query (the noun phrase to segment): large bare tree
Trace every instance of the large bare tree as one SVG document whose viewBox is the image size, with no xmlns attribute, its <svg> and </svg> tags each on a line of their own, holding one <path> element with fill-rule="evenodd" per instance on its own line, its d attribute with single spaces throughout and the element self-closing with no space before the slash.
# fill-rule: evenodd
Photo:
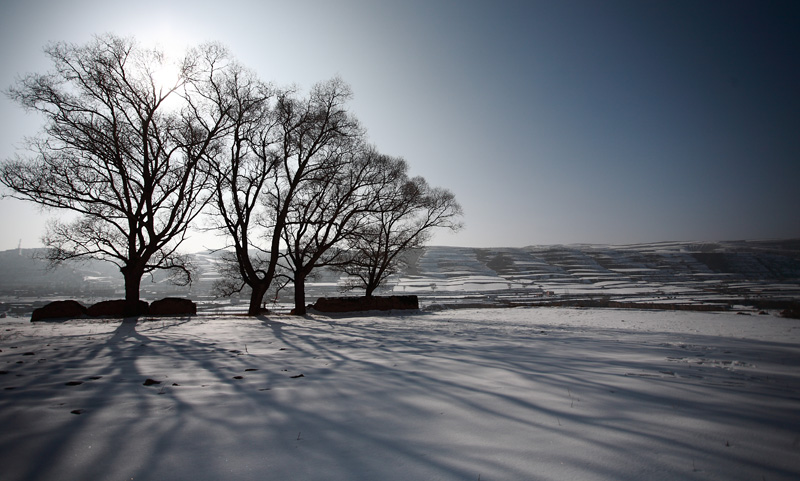
<svg viewBox="0 0 800 481">
<path fill-rule="evenodd" d="M 305 314 L 305 284 L 315 269 L 327 266 L 344 270 L 372 295 L 373 291 L 396 271 L 402 253 L 423 244 L 434 227 L 457 229 L 461 209 L 449 191 L 432 188 L 421 178 L 408 179 L 406 162 L 380 154 L 365 142 L 365 133 L 345 106 L 351 95 L 348 85 L 337 78 L 315 85 L 307 97 L 300 97 L 293 91 L 276 91 L 261 83 L 245 69 L 230 69 L 220 99 L 233 99 L 229 112 L 231 129 L 226 140 L 226 152 L 212 168 L 214 191 L 213 209 L 217 227 L 228 236 L 230 251 L 226 251 L 222 271 L 225 279 L 217 284 L 218 293 L 231 294 L 250 287 L 249 315 L 262 313 L 266 292 L 290 282 L 294 285 L 294 313 Z"/>
<path fill-rule="evenodd" d="M 251 290 L 250 316 L 261 312 L 264 295 L 270 287 L 277 261 L 265 246 L 273 231 L 263 228 L 265 193 L 274 186 L 277 174 L 277 156 L 273 151 L 279 139 L 276 113 L 274 104 L 281 93 L 258 79 L 253 72 L 239 65 L 233 65 L 218 82 L 220 104 L 228 104 L 229 130 L 224 142 L 224 150 L 209 167 L 212 178 L 212 225 L 228 239 L 221 261 L 222 279 L 215 284 L 217 294 L 231 295 L 248 286 Z"/>
<path fill-rule="evenodd" d="M 344 145 L 357 144 L 363 137 L 363 130 L 345 107 L 351 95 L 349 87 L 339 78 L 316 84 L 305 98 L 292 91 L 275 92 L 274 102 L 253 78 L 240 78 L 239 87 L 233 90 L 244 93 L 248 105 L 253 105 L 252 116 L 234 122 L 238 127 L 228 139 L 229 152 L 223 164 L 213 172 L 216 185 L 214 211 L 218 224 L 229 237 L 233 250 L 227 257 L 228 262 L 223 271 L 228 279 L 218 285 L 222 293 L 228 294 L 242 290 L 247 285 L 250 289 L 249 315 L 262 313 L 263 297 L 274 284 L 283 258 L 287 255 L 286 230 L 290 217 L 296 214 L 298 203 L 304 203 L 312 188 L 332 172 L 334 153 L 341 151 Z"/>
<path fill-rule="evenodd" d="M 377 200 L 376 194 L 380 191 L 379 187 L 385 180 L 388 158 L 377 153 L 373 148 L 365 146 L 358 142 L 343 142 L 335 149 L 329 151 L 323 169 L 319 170 L 316 177 L 302 186 L 292 204 L 282 233 L 286 248 L 283 264 L 291 279 L 295 292 L 295 314 L 302 315 L 306 314 L 305 297 L 305 282 L 314 269 L 325 267 L 340 267 L 351 260 L 341 248 L 350 237 L 363 230 L 363 224 L 371 219 L 365 214 L 370 212 Z"/>
<path fill-rule="evenodd" d="M 169 71 L 170 63 L 162 52 L 140 46 L 134 40 L 105 34 L 84 45 L 61 43 L 50 44 L 45 51 L 55 67 L 50 73 L 25 75 L 6 93 L 25 108 L 42 114 L 46 120 L 42 135 L 28 141 L 29 155 L 19 155 L 0 164 L 0 182 L 10 190 L 10 197 L 31 201 L 48 208 L 69 210 L 79 214 L 73 222 L 53 221 L 44 239 L 49 260 L 54 264 L 81 258 L 93 258 L 116 263 L 125 280 L 125 296 L 131 310 L 137 304 L 142 276 L 157 269 L 168 269 L 184 282 L 192 280 L 184 258 L 176 252 L 191 223 L 205 205 L 208 170 L 200 166 L 218 151 L 217 141 L 226 126 L 225 103 L 211 102 L 215 90 L 211 83 L 215 75 L 221 50 L 213 46 L 194 50 Z"/>
</svg>

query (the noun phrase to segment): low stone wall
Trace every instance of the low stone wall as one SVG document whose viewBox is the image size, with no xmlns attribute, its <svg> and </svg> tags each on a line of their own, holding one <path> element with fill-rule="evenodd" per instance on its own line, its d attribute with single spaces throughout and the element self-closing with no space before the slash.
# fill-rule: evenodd
<svg viewBox="0 0 800 481">
<path fill-rule="evenodd" d="M 308 308 L 313 309 L 319 312 L 354 312 L 376 310 L 386 311 L 391 310 L 419 309 L 419 302 L 416 295 L 405 295 L 403 296 L 383 296 L 361 297 L 350 297 L 320 298 L 313 304 L 308 305 Z"/>
</svg>

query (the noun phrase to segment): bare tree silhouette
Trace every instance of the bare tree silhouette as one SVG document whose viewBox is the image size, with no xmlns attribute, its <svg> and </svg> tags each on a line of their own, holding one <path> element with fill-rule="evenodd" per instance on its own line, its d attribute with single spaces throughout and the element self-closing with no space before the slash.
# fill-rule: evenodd
<svg viewBox="0 0 800 481">
<path fill-rule="evenodd" d="M 243 103 L 252 106 L 251 115 L 234 121 L 234 136 L 229 139 L 230 155 L 225 157 L 225 164 L 213 170 L 216 185 L 214 213 L 232 242 L 233 252 L 226 256 L 227 264 L 222 270 L 227 279 L 217 285 L 221 293 L 238 292 L 246 286 L 252 288 L 248 314 L 255 315 L 261 312 L 265 294 L 272 287 L 282 266 L 291 270 L 292 262 L 280 262 L 291 255 L 286 240 L 291 237 L 286 224 L 299 225 L 300 211 L 328 191 L 319 187 L 339 181 L 341 177 L 331 176 L 342 162 L 335 159 L 349 146 L 356 145 L 363 139 L 364 133 L 357 121 L 347 110 L 345 105 L 351 94 L 349 87 L 338 77 L 315 85 L 307 97 L 301 97 L 291 90 L 271 92 L 263 86 L 256 88 L 256 80 L 240 78 L 240 89 L 249 84 L 243 95 L 256 95 Z M 302 286 L 304 276 L 288 276 L 288 281 L 297 277 Z"/>
<path fill-rule="evenodd" d="M 430 187 L 423 177 L 407 178 L 407 163 L 401 159 L 387 159 L 386 178 L 378 187 L 365 221 L 361 223 L 361 228 L 348 236 L 344 258 L 339 269 L 348 274 L 351 281 L 347 288 L 364 288 L 367 298 L 402 266 L 403 254 L 413 249 L 422 247 L 429 239 L 433 228 L 461 229 L 459 219 L 462 215 L 462 209 L 451 192 L 445 189 Z"/>
<path fill-rule="evenodd" d="M 241 291 L 247 285 L 251 290 L 251 302 L 247 313 L 254 315 L 260 314 L 264 296 L 272 283 L 279 250 L 274 250 L 275 257 L 264 247 L 265 241 L 273 235 L 271 230 L 263 228 L 265 193 L 274 186 L 278 172 L 277 156 L 273 152 L 279 139 L 276 112 L 274 106 L 279 93 L 271 86 L 259 80 L 254 73 L 237 64 L 233 64 L 218 83 L 219 93 L 217 100 L 220 105 L 226 105 L 230 128 L 224 140 L 224 151 L 209 166 L 212 188 L 211 217 L 214 228 L 222 232 L 228 240 L 228 248 L 223 253 L 220 266 L 223 278 L 215 284 L 215 292 L 228 296 Z"/>
<path fill-rule="evenodd" d="M 142 47 L 133 40 L 106 34 L 84 45 L 56 43 L 44 48 L 55 69 L 45 74 L 27 74 L 8 90 L 8 96 L 27 109 L 43 114 L 47 122 L 40 137 L 28 140 L 29 156 L 18 155 L 0 165 L 0 182 L 10 189 L 10 197 L 36 202 L 46 208 L 70 210 L 80 214 L 75 222 L 52 221 L 44 238 L 48 258 L 53 265 L 80 258 L 93 258 L 113 262 L 119 267 L 125 281 L 125 297 L 131 310 L 137 304 L 142 276 L 157 269 L 171 270 L 177 282 L 191 282 L 191 273 L 185 257 L 176 252 L 187 233 L 187 228 L 205 206 L 208 175 L 202 164 L 219 152 L 218 140 L 226 128 L 226 113 L 210 100 L 221 51 L 212 45 L 190 51 L 176 66 L 173 78 L 163 72 L 170 64 L 162 51 Z"/>
<path fill-rule="evenodd" d="M 284 260 L 285 269 L 289 274 L 295 290 L 295 314 L 302 315 L 306 313 L 305 296 L 305 281 L 315 268 L 331 266 L 340 267 L 351 261 L 342 247 L 350 237 L 364 229 L 364 224 L 370 220 L 366 214 L 374 207 L 386 171 L 388 158 L 377 153 L 374 149 L 359 142 L 346 142 L 329 152 L 324 168 L 320 169 L 314 179 L 302 185 L 297 194 L 287 216 L 283 236 L 287 251 Z"/>
<path fill-rule="evenodd" d="M 408 179 L 406 162 L 380 154 L 366 143 L 366 133 L 346 106 L 352 91 L 339 77 L 315 85 L 306 97 L 290 89 L 276 89 L 234 60 L 223 46 L 211 43 L 189 51 L 168 75 L 169 61 L 160 50 L 142 47 L 133 40 L 107 34 L 81 46 L 58 42 L 44 49 L 56 68 L 51 73 L 24 75 L 6 94 L 25 108 L 42 114 L 47 122 L 40 137 L 28 141 L 29 156 L 18 155 L 0 164 L 0 182 L 10 190 L 9 196 L 38 203 L 46 208 L 71 210 L 80 215 L 73 222 L 51 221 L 44 240 L 51 265 L 87 257 L 116 263 L 124 278 L 128 313 L 136 314 L 142 276 L 159 269 L 171 271 L 174 282 L 191 283 L 191 263 L 176 251 L 199 214 L 210 205 L 212 226 L 229 239 L 222 266 L 223 279 L 215 288 L 226 296 L 250 287 L 249 315 L 261 313 L 265 294 L 272 288 L 292 281 L 295 289 L 295 312 L 305 314 L 305 281 L 315 268 L 331 265 L 359 279 L 368 296 L 395 271 L 402 252 L 421 245 L 433 227 L 457 228 L 461 209 L 449 191 L 430 188 L 422 178 Z"/>
</svg>

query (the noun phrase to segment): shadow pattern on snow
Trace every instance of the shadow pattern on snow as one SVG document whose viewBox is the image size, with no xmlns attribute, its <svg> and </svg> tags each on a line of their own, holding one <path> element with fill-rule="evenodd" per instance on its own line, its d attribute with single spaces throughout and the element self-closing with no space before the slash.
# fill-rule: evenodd
<svg viewBox="0 0 800 481">
<path fill-rule="evenodd" d="M 83 322 L 68 330 L 55 325 L 33 337 L 3 337 L 1 358 L 5 367 L 0 402 L 0 422 L 4 427 L 0 457 L 7 479 L 303 479 L 307 480 L 476 479 L 736 479 L 753 472 L 768 479 L 795 479 L 800 473 L 799 449 L 800 349 L 799 345 L 703 335 L 637 331 L 622 328 L 564 327 L 554 323 L 492 322 L 454 312 L 385 317 L 265 316 L 261 318 L 126 320 L 118 324 Z M 23 351 L 36 353 L 17 365 Z M 143 386 L 147 378 L 161 384 Z"/>
</svg>

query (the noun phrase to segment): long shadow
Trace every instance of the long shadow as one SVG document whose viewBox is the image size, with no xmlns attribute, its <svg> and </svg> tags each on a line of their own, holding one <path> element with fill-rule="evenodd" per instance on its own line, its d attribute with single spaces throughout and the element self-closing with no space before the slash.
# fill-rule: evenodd
<svg viewBox="0 0 800 481">
<path fill-rule="evenodd" d="M 222 340 L 216 321 L 122 321 L 112 333 L 66 339 L 52 362 L 96 364 L 99 379 L 64 387 L 71 369 L 54 367 L 30 379 L 0 400 L 0 420 L 13 424 L 8 414 L 19 403 L 41 403 L 79 390 L 75 402 L 88 407 L 81 415 L 69 414 L 65 405 L 58 429 L 23 433 L 0 446 L 7 463 L 23 448 L 33 451 L 19 458 L 52 460 L 14 470 L 11 479 L 58 479 L 71 464 L 70 478 L 107 478 L 110 472 L 138 479 L 161 479 L 175 473 L 191 451 L 193 472 L 207 473 L 207 479 L 289 479 L 376 479 L 379 463 L 398 463 L 394 478 L 477 479 L 481 471 L 508 479 L 546 479 L 559 462 L 576 469 L 590 469 L 597 479 L 635 479 L 620 458 L 664 474 L 661 478 L 704 479 L 708 472 L 679 469 L 667 460 L 699 450 L 707 465 L 730 462 L 725 445 L 705 446 L 686 432 L 690 420 L 742 430 L 760 426 L 789 438 L 800 429 L 800 415 L 796 410 L 800 387 L 797 375 L 774 373 L 760 377 L 757 368 L 726 366 L 725 361 L 784 363 L 787 373 L 800 367 L 798 345 L 702 336 L 586 328 L 557 328 L 552 325 L 513 327 L 458 321 L 458 315 L 444 323 L 436 315 L 403 319 L 308 316 L 304 318 L 275 316 L 221 321 L 232 332 Z M 742 453 L 737 462 L 763 472 L 767 479 L 791 479 L 800 473 L 798 462 L 770 465 L 769 460 Z M 511 446 L 502 439 L 502 430 L 526 433 L 531 445 Z M 93 437 L 97 442 L 79 463 L 69 464 L 78 443 Z M 574 449 L 555 453 L 535 443 L 552 438 Z M 550 468 L 540 472 L 507 459 L 533 459 Z M 573 448 L 590 448 L 598 458 L 587 468 L 585 458 Z M 146 378 L 159 375 L 160 386 L 141 386 Z M 325 473 L 308 472 L 308 466 L 330 466 Z M 247 465 L 271 468 L 271 472 L 248 471 Z M 640 450 L 639 445 L 655 446 L 656 451 Z M 733 396 L 740 405 L 723 400 Z M 460 424 L 448 421 L 451 413 Z"/>
<path fill-rule="evenodd" d="M 128 318 L 121 321 L 112 333 L 91 335 L 78 334 L 62 338 L 58 348 L 48 349 L 44 347 L 38 351 L 49 356 L 45 361 L 48 369 L 16 378 L 14 388 L 0 399 L 0 417 L 4 418 L 3 425 L 16 432 L 0 448 L 12 461 L 19 445 L 35 450 L 35 454 L 20 455 L 7 465 L 14 466 L 20 480 L 59 479 L 64 473 L 55 472 L 61 463 L 69 464 L 68 458 L 75 457 L 75 441 L 84 437 L 97 437 L 89 430 L 98 428 L 96 423 L 87 422 L 95 414 L 111 410 L 119 413 L 115 422 L 107 425 L 102 439 L 92 446 L 92 456 L 103 460 L 94 470 L 89 462 L 84 473 L 73 472 L 75 479 L 100 479 L 103 469 L 124 461 L 129 454 L 118 448 L 119 444 L 150 424 L 152 412 L 159 403 L 157 397 L 164 393 L 165 381 L 145 387 L 146 380 L 159 377 L 143 367 L 140 361 L 159 356 L 175 359 L 182 357 L 213 373 L 215 366 L 212 360 L 216 356 L 229 356 L 228 351 L 203 340 L 173 341 L 143 334 L 138 326 L 156 334 L 189 322 L 188 318 L 172 318 L 167 321 L 141 321 L 137 318 Z M 49 398 L 67 401 L 44 407 L 50 412 L 58 408 L 59 428 L 42 433 L 28 431 L 25 425 L 9 417 L 19 407 L 38 403 Z M 31 459 L 47 460 L 20 466 L 18 461 Z M 115 404 L 119 398 L 124 399 L 125 405 Z M 83 373 L 88 370 L 87 376 L 77 376 L 75 372 Z M 212 355 L 197 353 L 210 350 Z M 217 380 L 224 380 L 220 372 Z M 96 369 L 87 368 L 96 363 Z"/>
<path fill-rule="evenodd" d="M 47 370 L 29 378 L 27 383 L 14 392 L 14 398 L 4 399 L 0 407 L 0 412 L 7 413 L 13 405 L 35 402 L 43 396 L 51 396 L 68 402 L 58 403 L 63 413 L 70 413 L 60 427 L 34 440 L 38 458 L 44 462 L 30 464 L 23 468 L 20 479 L 41 479 L 52 474 L 52 468 L 67 457 L 65 447 L 70 446 L 72 440 L 81 436 L 87 427 L 85 420 L 93 412 L 109 407 L 115 396 L 128 387 L 128 379 L 142 378 L 135 364 L 143 349 L 151 340 L 137 332 L 138 317 L 123 319 L 105 342 L 99 342 L 98 335 L 79 334 L 61 337 L 59 345 L 70 346 L 43 350 L 48 359 L 39 359 L 47 364 Z M 110 362 L 102 362 L 90 377 L 77 376 L 74 371 L 84 374 L 86 366 L 96 362 L 103 356 Z M 112 457 L 120 455 L 113 449 L 104 449 L 101 445 L 96 447 L 97 451 Z M 24 425 L 19 427 L 19 442 L 23 442 L 25 437 Z M 146 402 L 137 408 L 143 415 L 147 407 Z M 132 347 L 122 349 L 123 343 L 129 343 Z M 84 345 L 75 346 L 80 340 L 87 341 Z M 7 451 L 9 447 L 3 447 L 0 451 Z M 140 395 L 138 401 L 145 401 Z M 125 382 L 124 388 L 119 382 Z M 19 459 L 31 459 L 26 456 Z"/>
<path fill-rule="evenodd" d="M 582 329 L 590 334 L 552 340 L 530 338 L 526 341 L 551 344 L 548 349 L 527 349 L 522 356 L 511 355 L 504 346 L 484 348 L 477 355 L 474 349 L 440 344 L 432 347 L 419 339 L 395 340 L 398 332 L 384 332 L 362 324 L 352 340 L 370 338 L 386 350 L 404 349 L 407 354 L 417 350 L 430 361 L 426 365 L 432 368 L 462 357 L 470 356 L 484 367 L 489 365 L 503 372 L 515 374 L 541 386 L 563 391 L 565 404 L 569 396 L 571 409 L 574 405 L 573 396 L 602 396 L 622 399 L 611 403 L 620 407 L 619 414 L 549 407 L 517 396 L 514 397 L 414 371 L 416 382 L 430 399 L 444 399 L 452 405 L 459 405 L 482 414 L 506 419 L 522 425 L 532 424 L 526 417 L 518 417 L 470 400 L 470 394 L 482 394 L 501 402 L 491 405 L 515 405 L 528 412 L 542 414 L 554 419 L 591 428 L 613 429 L 631 439 L 645 439 L 687 450 L 696 448 L 695 444 L 680 441 L 684 436 L 657 420 L 659 412 L 679 409 L 684 413 L 694 413 L 718 424 L 749 424 L 790 432 L 800 426 L 797 413 L 788 408 L 779 413 L 763 402 L 779 396 L 790 402 L 798 400 L 798 377 L 793 375 L 772 375 L 767 379 L 735 373 L 727 368 L 733 362 L 723 360 L 706 368 L 707 361 L 697 361 L 695 365 L 677 365 L 669 359 L 685 359 L 683 348 L 627 342 L 620 344 L 615 338 L 605 339 L 614 331 Z M 750 360 L 764 352 L 771 352 L 772 356 L 792 363 L 790 369 L 799 367 L 796 345 L 719 338 L 715 336 L 681 335 L 683 341 L 703 346 L 733 346 L 737 352 L 723 351 L 729 357 L 736 355 Z M 596 351 L 608 354 L 601 359 L 580 359 L 569 354 L 567 344 L 600 346 Z M 765 472 L 791 477 L 797 473 L 750 460 Z M 652 362 L 625 359 L 631 348 L 655 358 Z M 384 369 L 386 375 L 403 379 L 408 373 L 372 364 L 374 370 Z M 743 404 L 720 403 L 719 397 L 736 394 Z M 615 371 L 603 376 L 597 376 L 598 363 Z M 319 343 L 308 343 L 314 348 L 307 354 L 324 352 L 325 347 Z M 687 395 L 697 391 L 716 394 L 707 398 Z M 675 336 L 667 333 L 648 333 L 645 337 Z M 338 348 L 331 358 L 345 358 Z M 653 383 L 662 383 L 666 388 L 652 389 Z M 609 451 L 618 450 L 618 445 L 608 445 Z M 627 401 L 635 401 L 635 407 L 626 406 Z M 536 425 L 544 430 L 555 428 Z M 558 343 L 558 351 L 554 350 L 553 343 Z M 349 357 L 348 361 L 362 362 Z"/>
</svg>

